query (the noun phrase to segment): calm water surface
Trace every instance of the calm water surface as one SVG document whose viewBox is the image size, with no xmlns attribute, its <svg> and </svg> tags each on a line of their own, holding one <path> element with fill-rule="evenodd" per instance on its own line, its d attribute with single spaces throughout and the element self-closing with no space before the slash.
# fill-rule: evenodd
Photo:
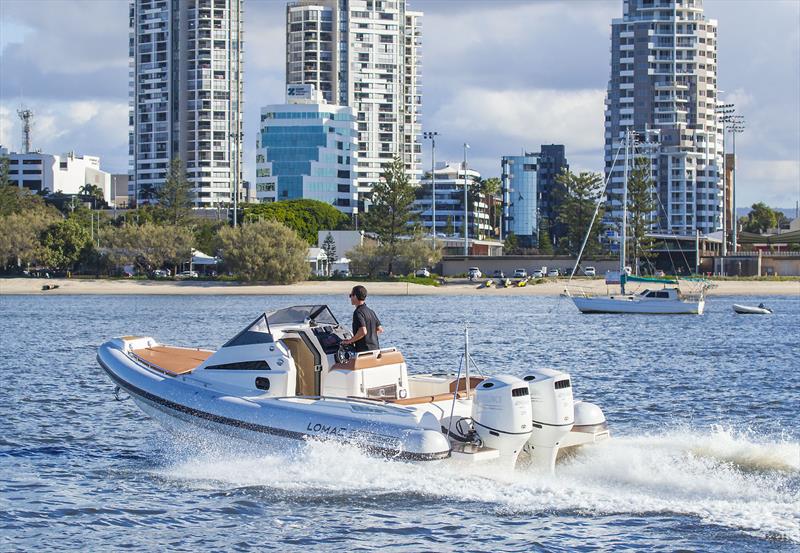
<svg viewBox="0 0 800 553">
<path fill-rule="evenodd" d="M 560 465 L 555 476 L 519 471 L 506 475 L 482 466 L 457 473 L 448 465 L 424 466 L 377 460 L 335 444 L 309 444 L 299 453 L 243 449 L 212 439 L 181 440 L 165 434 L 129 401 L 113 401 L 112 386 L 95 362 L 96 347 L 107 338 L 127 334 L 149 334 L 164 342 L 216 348 L 262 311 L 297 304 L 328 303 L 340 320 L 349 321 L 350 309 L 346 296 L 290 297 L 0 296 L 0 550 L 251 550 L 306 551 L 310 550 L 495 551 L 626 549 L 641 550 L 797 551 L 800 546 L 800 360 L 800 297 L 769 299 L 776 313 L 767 317 L 733 315 L 731 303 L 754 303 L 752 298 L 714 297 L 701 317 L 579 315 L 572 304 L 549 297 L 378 297 L 369 299 L 387 329 L 381 344 L 401 347 L 413 372 L 456 369 L 461 351 L 463 322 L 470 323 L 474 360 L 484 372 L 522 374 L 532 367 L 554 367 L 572 373 L 575 395 L 603 406 L 615 439 L 583 450 Z"/>
</svg>

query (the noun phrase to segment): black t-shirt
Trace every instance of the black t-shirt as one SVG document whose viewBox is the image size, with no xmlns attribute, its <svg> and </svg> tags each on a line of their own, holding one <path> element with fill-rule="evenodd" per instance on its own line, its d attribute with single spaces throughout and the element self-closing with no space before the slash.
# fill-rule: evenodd
<svg viewBox="0 0 800 553">
<path fill-rule="evenodd" d="M 381 324 L 376 314 L 364 304 L 355 308 L 353 315 L 353 321 L 352 326 L 354 335 L 361 327 L 365 327 L 367 332 L 366 336 L 353 344 L 357 352 L 362 352 L 380 349 L 378 338 L 377 329 Z"/>
</svg>

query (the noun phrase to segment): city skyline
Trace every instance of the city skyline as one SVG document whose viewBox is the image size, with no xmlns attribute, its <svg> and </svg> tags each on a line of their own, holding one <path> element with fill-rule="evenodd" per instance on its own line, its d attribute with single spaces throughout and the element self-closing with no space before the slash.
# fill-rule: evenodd
<svg viewBox="0 0 800 553">
<path fill-rule="evenodd" d="M 454 14 L 449 1 L 417 0 L 409 8 L 425 12 L 423 47 L 423 130 L 438 130 L 437 159 L 456 161 L 464 140 L 472 144 L 469 163 L 487 177 L 500 175 L 500 157 L 534 149 L 540 143 L 565 143 L 572 169 L 603 172 L 603 106 L 610 65 L 609 40 L 612 19 L 622 16 L 622 0 L 566 3 L 550 2 L 467 2 Z M 0 4 L 0 143 L 14 152 L 19 149 L 20 127 L 15 111 L 22 102 L 36 113 L 32 147 L 51 153 L 69 151 L 101 157 L 104 171 L 127 173 L 127 2 L 37 2 L 48 9 L 30 10 L 30 2 L 9 0 Z M 747 120 L 747 131 L 738 138 L 737 207 L 762 200 L 776 207 L 792 207 L 800 192 L 800 115 L 796 101 L 800 93 L 800 4 L 792 2 L 760 2 L 705 0 L 705 15 L 719 22 L 719 84 L 721 100 L 734 103 Z M 244 179 L 255 181 L 255 146 L 260 106 L 281 102 L 285 91 L 285 1 L 246 0 L 245 5 L 245 118 Z M 83 23 L 89 11 L 105 25 L 87 29 Z M 423 169 L 430 164 L 430 147 L 423 143 Z M 752 40 L 752 29 L 768 29 L 772 32 Z"/>
</svg>

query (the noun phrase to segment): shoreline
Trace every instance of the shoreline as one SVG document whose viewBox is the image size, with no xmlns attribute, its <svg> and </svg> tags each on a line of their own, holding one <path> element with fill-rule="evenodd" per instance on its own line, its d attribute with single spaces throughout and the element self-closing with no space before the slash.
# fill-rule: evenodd
<svg viewBox="0 0 800 553">
<path fill-rule="evenodd" d="M 179 281 L 76 279 L 9 278 L 0 280 L 0 296 L 11 295 L 325 295 L 347 294 L 356 284 L 364 284 L 372 295 L 459 296 L 510 296 L 514 295 L 552 297 L 558 297 L 564 290 L 568 279 L 560 279 L 539 284 L 529 284 L 524 287 L 478 289 L 475 283 L 456 282 L 437 287 L 402 282 L 310 281 L 287 285 L 248 284 L 208 281 Z M 716 287 L 709 290 L 707 296 L 737 295 L 742 296 L 800 296 L 800 279 L 788 281 L 714 281 Z M 602 279 L 588 280 L 574 280 L 571 287 L 575 290 L 584 290 L 596 293 L 605 293 L 608 288 Z M 59 285 L 58 289 L 43 291 L 42 285 Z"/>
</svg>

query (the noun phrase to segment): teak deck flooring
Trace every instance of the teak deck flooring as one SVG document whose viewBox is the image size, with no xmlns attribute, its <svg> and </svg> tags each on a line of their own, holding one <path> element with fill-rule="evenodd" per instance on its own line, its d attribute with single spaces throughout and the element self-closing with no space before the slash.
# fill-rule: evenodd
<svg viewBox="0 0 800 553">
<path fill-rule="evenodd" d="M 211 356 L 213 352 L 165 346 L 155 346 L 153 347 L 133 350 L 132 353 L 147 364 L 161 371 L 175 375 L 179 375 L 191 372 L 195 368 Z"/>
</svg>

